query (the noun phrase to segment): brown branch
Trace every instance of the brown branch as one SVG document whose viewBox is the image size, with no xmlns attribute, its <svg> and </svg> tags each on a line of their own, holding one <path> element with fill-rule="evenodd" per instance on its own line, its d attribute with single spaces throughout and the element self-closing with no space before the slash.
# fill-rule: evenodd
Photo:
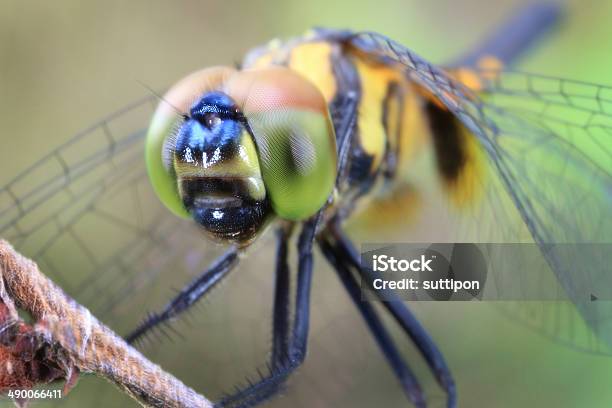
<svg viewBox="0 0 612 408">
<path fill-rule="evenodd" d="M 73 386 L 78 372 L 94 373 L 107 379 L 136 399 L 144 406 L 159 407 L 213 407 L 211 402 L 150 361 L 107 327 L 100 322 L 85 308 L 69 297 L 56 285 L 39 271 L 35 263 L 19 254 L 6 241 L 0 240 L 0 383 L 3 377 L 2 373 L 13 378 L 13 386 L 33 385 L 63 377 L 67 380 L 65 390 Z M 37 323 L 32 327 L 19 320 L 13 302 L 18 307 L 28 312 Z"/>
</svg>

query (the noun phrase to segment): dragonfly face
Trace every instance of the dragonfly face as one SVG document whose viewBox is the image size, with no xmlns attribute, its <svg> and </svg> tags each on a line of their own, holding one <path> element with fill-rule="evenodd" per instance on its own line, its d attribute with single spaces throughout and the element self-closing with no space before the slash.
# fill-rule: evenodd
<svg viewBox="0 0 612 408">
<path fill-rule="evenodd" d="M 191 75 L 172 88 L 163 99 L 152 121 L 147 140 L 147 164 L 150 178 L 160 199 L 177 215 L 194 218 L 215 239 L 246 244 L 251 242 L 274 215 L 291 220 L 301 220 L 311 216 L 322 207 L 332 190 L 335 179 L 335 137 L 324 98 L 318 90 L 304 78 L 287 69 L 273 68 L 239 72 L 230 68 L 211 68 Z"/>
<path fill-rule="evenodd" d="M 227 95 L 219 92 L 212 92 L 205 95 L 191 107 L 189 115 L 173 135 L 165 140 L 164 149 L 166 160 L 172 160 L 167 165 L 173 168 L 176 178 L 178 192 L 183 205 L 196 221 L 215 237 L 242 241 L 251 239 L 258 232 L 270 213 L 270 209 L 259 166 L 256 150 L 251 136 L 246 129 L 247 123 L 239 109 Z"/>
</svg>

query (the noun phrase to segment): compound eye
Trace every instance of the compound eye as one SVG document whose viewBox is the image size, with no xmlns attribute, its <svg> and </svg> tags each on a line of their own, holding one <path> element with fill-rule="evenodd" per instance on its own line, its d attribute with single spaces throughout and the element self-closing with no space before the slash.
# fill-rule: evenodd
<svg viewBox="0 0 612 408">
<path fill-rule="evenodd" d="M 318 89 L 304 77 L 286 68 L 276 67 L 257 70 L 244 71 L 234 75 L 226 86 L 227 92 L 237 101 L 248 121 L 258 149 L 260 167 L 273 210 L 282 218 L 292 220 L 303 220 L 313 215 L 324 205 L 334 188 L 336 176 L 336 140 L 334 130 L 324 97 Z"/>
</svg>

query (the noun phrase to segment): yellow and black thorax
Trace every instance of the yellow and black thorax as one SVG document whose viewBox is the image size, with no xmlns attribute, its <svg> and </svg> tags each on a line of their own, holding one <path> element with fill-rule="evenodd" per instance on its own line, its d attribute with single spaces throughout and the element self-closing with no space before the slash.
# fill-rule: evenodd
<svg viewBox="0 0 612 408">
<path fill-rule="evenodd" d="M 327 101 L 336 132 L 338 151 L 338 162 L 342 163 L 342 154 L 347 154 L 345 167 L 340 169 L 337 182 L 337 207 L 346 212 L 352 211 L 359 201 L 365 203 L 404 183 L 416 154 L 425 143 L 430 141 L 436 157 L 439 179 L 455 201 L 460 203 L 470 199 L 474 192 L 470 182 L 477 163 L 477 146 L 453 115 L 432 96 L 406 76 L 404 67 L 391 62 L 373 58 L 368 54 L 351 46 L 343 40 L 342 32 L 311 31 L 304 36 L 282 43 L 276 40 L 263 47 L 254 49 L 245 57 L 244 68 L 261 68 L 272 65 L 286 66 L 302 75 L 319 88 Z M 350 137 L 346 153 L 341 151 L 344 137 Z"/>
</svg>

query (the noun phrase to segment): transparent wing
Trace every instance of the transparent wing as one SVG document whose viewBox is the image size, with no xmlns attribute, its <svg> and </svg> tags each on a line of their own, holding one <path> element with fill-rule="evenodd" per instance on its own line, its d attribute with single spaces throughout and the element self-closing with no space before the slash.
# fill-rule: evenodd
<svg viewBox="0 0 612 408">
<path fill-rule="evenodd" d="M 128 106 L 77 135 L 16 177 L 0 189 L 0 236 L 8 240 L 21 252 L 37 261 L 44 272 L 48 274 L 73 296 L 84 303 L 101 318 L 108 317 L 113 309 L 118 309 L 132 297 L 127 295 L 149 284 L 164 265 L 159 260 L 172 258 L 175 252 L 172 246 L 173 234 L 180 221 L 166 215 L 148 186 L 145 172 L 143 143 L 147 124 L 156 103 L 155 97 L 148 97 Z M 125 331 L 127 322 L 113 317 L 110 322 Z M 166 254 L 153 259 L 146 258 L 157 251 Z"/>
<path fill-rule="evenodd" d="M 511 315 L 549 336 L 567 345 L 592 352 L 607 353 L 612 342 L 612 279 L 610 245 L 612 238 L 612 88 L 597 85 L 514 72 L 479 72 L 482 93 L 476 93 L 401 45 L 377 33 L 359 33 L 349 37 L 350 44 L 374 58 L 392 64 L 401 64 L 407 75 L 451 111 L 478 141 L 486 158 L 486 172 L 477 180 L 484 194 L 478 205 L 460 211 L 447 206 L 449 219 L 454 218 L 454 226 L 445 238 L 461 239 L 476 242 L 533 242 L 539 246 L 547 268 L 553 272 L 557 282 L 544 275 L 529 278 L 529 282 L 515 282 L 520 290 L 539 295 L 531 300 L 547 300 L 547 302 L 518 302 L 503 308 Z M 498 280 L 517 280 L 520 260 L 505 260 L 511 267 L 499 273 Z M 565 300 L 571 300 L 592 331 L 581 332 L 574 307 Z"/>
</svg>

